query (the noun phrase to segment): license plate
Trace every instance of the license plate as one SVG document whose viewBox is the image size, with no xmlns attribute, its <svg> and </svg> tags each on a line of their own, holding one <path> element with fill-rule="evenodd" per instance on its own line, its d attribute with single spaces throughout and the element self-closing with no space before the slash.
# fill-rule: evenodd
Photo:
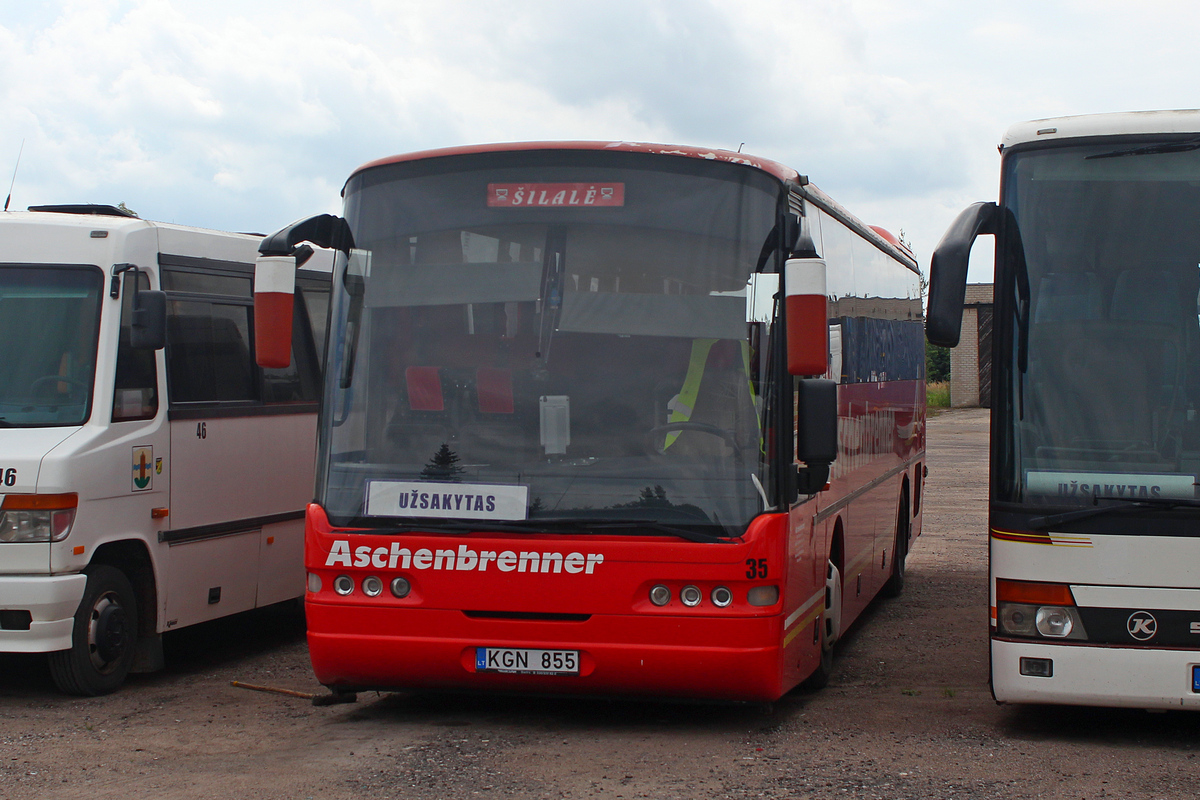
<svg viewBox="0 0 1200 800">
<path fill-rule="evenodd" d="M 579 675 L 579 652 L 574 650 L 555 650 L 476 647 L 476 672 L 493 672 L 517 674 L 552 674 Z"/>
<path fill-rule="evenodd" d="M 1200 693 L 1200 665 L 1192 665 L 1192 693 Z"/>
</svg>

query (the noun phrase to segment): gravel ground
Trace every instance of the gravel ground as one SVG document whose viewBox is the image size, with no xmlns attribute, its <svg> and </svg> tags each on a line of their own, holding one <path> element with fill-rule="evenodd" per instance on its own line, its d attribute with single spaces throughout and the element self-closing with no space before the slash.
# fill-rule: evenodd
<svg viewBox="0 0 1200 800">
<path fill-rule="evenodd" d="M 986 496 L 986 411 L 946 411 L 930 421 L 925 531 L 910 555 L 907 589 L 901 599 L 877 602 L 839 645 L 837 673 L 826 690 L 791 695 L 770 707 L 447 695 L 362 695 L 355 705 L 314 707 L 304 699 L 234 688 L 231 681 L 320 693 L 308 667 L 301 615 L 293 608 L 276 608 L 173 633 L 166 638 L 168 669 L 155 675 L 136 676 L 116 695 L 86 700 L 57 695 L 38 657 L 0 657 L 0 798 L 322 798 L 774 798 L 1177 798 L 1198 796 L 1200 715 L 1109 710 L 997 706 L 987 687 Z"/>
</svg>

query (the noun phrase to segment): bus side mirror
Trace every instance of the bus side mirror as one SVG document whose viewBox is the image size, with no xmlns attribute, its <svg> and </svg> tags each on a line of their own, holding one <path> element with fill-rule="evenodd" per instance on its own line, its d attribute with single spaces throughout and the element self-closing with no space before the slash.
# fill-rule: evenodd
<svg viewBox="0 0 1200 800">
<path fill-rule="evenodd" d="M 355 244 L 348 224 L 343 218 L 326 214 L 298 221 L 264 238 L 259 248 L 260 256 L 256 259 L 254 289 L 255 359 L 259 366 L 266 368 L 281 368 L 289 366 L 291 358 L 292 317 L 296 270 L 313 254 L 313 249 L 302 243 L 309 242 L 319 247 L 340 250 L 348 256 Z"/>
<path fill-rule="evenodd" d="M 130 332 L 130 346 L 136 349 L 158 350 L 164 347 L 166 342 L 166 292 L 155 290 L 141 290 L 135 292 L 132 301 L 132 318 Z"/>
<path fill-rule="evenodd" d="M 795 376 L 810 376 L 823 375 L 828 371 L 829 343 L 826 286 L 826 265 L 824 259 L 814 257 L 790 258 L 785 263 L 785 324 L 787 339 L 788 372 Z"/>
<path fill-rule="evenodd" d="M 259 366 L 267 368 L 284 368 L 290 365 L 292 335 L 295 281 L 297 258 L 291 255 L 260 255 L 256 260 L 254 282 L 254 335 L 255 357 Z"/>
<path fill-rule="evenodd" d="M 976 238 L 982 234 L 994 234 L 998 208 L 996 204 L 979 202 L 970 206 L 958 215 L 936 247 L 931 259 L 929 292 L 926 316 L 926 334 L 929 341 L 938 346 L 953 347 L 959 344 L 970 250 Z"/>
<path fill-rule="evenodd" d="M 837 422 L 838 417 L 837 381 L 824 379 L 803 379 L 796 382 L 796 460 L 805 463 L 804 467 L 796 466 L 796 494 L 813 494 L 823 489 L 828 480 L 831 463 L 836 459 L 838 451 Z"/>
</svg>

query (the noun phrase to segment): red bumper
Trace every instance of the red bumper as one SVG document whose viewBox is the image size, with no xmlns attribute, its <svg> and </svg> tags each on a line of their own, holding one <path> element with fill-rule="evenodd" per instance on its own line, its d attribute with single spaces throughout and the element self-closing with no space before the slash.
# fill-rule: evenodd
<svg viewBox="0 0 1200 800">
<path fill-rule="evenodd" d="M 325 685 L 346 690 L 451 689 L 587 695 L 640 695 L 744 701 L 773 701 L 781 695 L 781 648 L 760 643 L 779 642 L 779 618 L 734 619 L 622 616 L 593 616 L 583 621 L 563 621 L 473 618 L 457 610 L 358 607 L 352 615 L 346 609 L 309 601 L 307 606 L 311 661 L 318 680 Z M 580 652 L 579 675 L 511 674 L 475 671 L 476 647 L 505 647 L 572 650 Z"/>
</svg>

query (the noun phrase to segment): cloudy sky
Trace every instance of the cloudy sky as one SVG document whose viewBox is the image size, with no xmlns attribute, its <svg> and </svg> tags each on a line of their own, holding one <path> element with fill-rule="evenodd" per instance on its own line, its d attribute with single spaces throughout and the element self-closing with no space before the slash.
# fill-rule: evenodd
<svg viewBox="0 0 1200 800">
<path fill-rule="evenodd" d="M 495 141 L 558 139 L 621 139 L 743 149 L 793 166 L 864 220 L 906 234 L 923 266 L 946 226 L 966 203 L 996 197 L 999 140 L 1010 123 L 1053 115 L 1200 106 L 1200 5 L 1191 0 L 1041 0 L 1037 2 L 967 3 L 960 0 L 455 0 L 425 1 L 109 0 L 34 3 L 0 0 L 0 176 L 6 185 L 24 142 L 11 208 L 58 202 L 125 203 L 146 218 L 224 229 L 271 231 L 299 217 L 339 209 L 339 191 L 350 170 L 377 157 L 433 147 Z M 971 279 L 989 280 L 985 267 L 976 267 Z"/>
</svg>

